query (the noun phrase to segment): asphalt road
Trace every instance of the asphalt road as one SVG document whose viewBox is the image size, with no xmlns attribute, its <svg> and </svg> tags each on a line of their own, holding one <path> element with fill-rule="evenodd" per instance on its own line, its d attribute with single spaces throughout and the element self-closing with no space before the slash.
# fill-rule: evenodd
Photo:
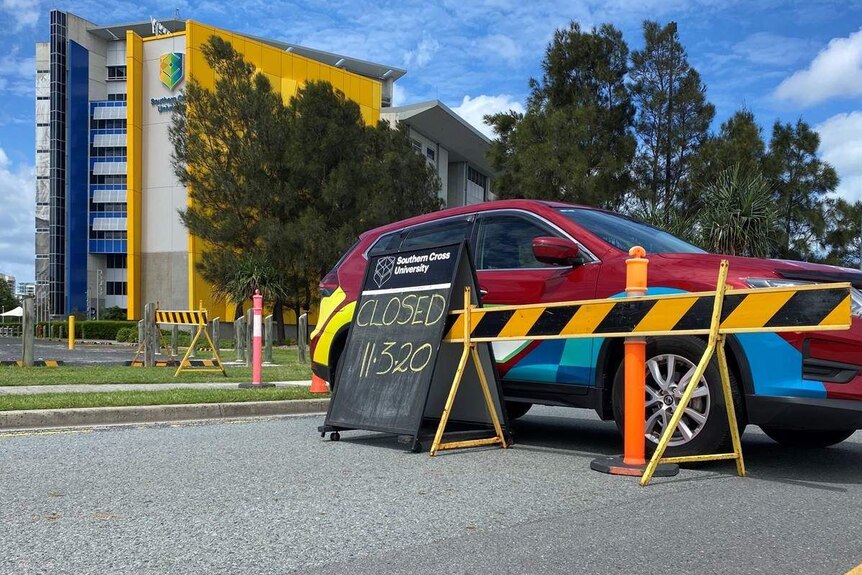
<svg viewBox="0 0 862 575">
<path fill-rule="evenodd" d="M 137 348 L 136 344 L 77 344 L 75 350 L 68 350 L 67 342 L 36 340 L 34 354 L 34 360 L 58 360 L 73 364 L 90 364 L 94 365 L 119 364 L 133 359 Z M 21 338 L 0 338 L 0 360 L 22 360 L 22 343 Z"/>
<path fill-rule="evenodd" d="M 340 443 L 321 440 L 315 430 L 322 417 L 300 417 L 226 423 L 112 429 L 55 434 L 0 436 L 0 573 L 325 573 L 340 574 L 428 573 L 645 573 L 767 573 L 842 574 L 862 562 L 862 432 L 836 448 L 814 451 L 785 450 L 751 428 L 743 440 L 750 477 L 737 479 L 729 462 L 711 464 L 641 488 L 633 478 L 613 477 L 590 471 L 588 462 L 597 455 L 618 452 L 620 442 L 612 426 L 583 411 L 542 408 L 528 414 L 516 428 L 519 443 L 510 450 L 484 449 L 444 453 L 436 458 L 406 452 L 393 438 L 362 432 L 343 433 Z"/>
</svg>

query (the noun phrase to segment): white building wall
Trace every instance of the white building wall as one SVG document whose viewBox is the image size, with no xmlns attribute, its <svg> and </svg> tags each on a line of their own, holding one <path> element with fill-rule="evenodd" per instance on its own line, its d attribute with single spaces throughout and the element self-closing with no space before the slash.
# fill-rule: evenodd
<svg viewBox="0 0 862 575">
<path fill-rule="evenodd" d="M 187 194 L 185 188 L 176 180 L 171 163 L 171 146 L 168 135 L 172 112 L 164 109 L 160 112 L 159 105 L 152 102 L 180 95 L 184 87 L 184 82 L 171 91 L 160 82 L 160 56 L 169 52 L 186 53 L 185 35 L 143 42 L 142 168 L 142 302 L 159 301 L 163 308 L 186 308 L 188 301 L 188 233 L 179 218 L 178 211 L 187 207 Z"/>
</svg>

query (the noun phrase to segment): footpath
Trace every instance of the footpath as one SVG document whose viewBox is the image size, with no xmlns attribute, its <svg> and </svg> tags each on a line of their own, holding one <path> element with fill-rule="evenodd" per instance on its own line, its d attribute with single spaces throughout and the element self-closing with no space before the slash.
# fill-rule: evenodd
<svg viewBox="0 0 862 575">
<path fill-rule="evenodd" d="M 213 419 L 239 419 L 252 417 L 321 414 L 327 411 L 329 398 L 312 399 L 163 405 L 141 406 L 0 411 L 0 431 L 16 432 L 63 428 L 158 423 Z M 236 389 L 238 383 L 212 383 L 109 384 L 40 385 L 36 386 L 0 386 L 0 395 L 27 395 L 49 393 L 70 393 L 138 391 L 157 391 L 181 389 Z M 310 386 L 310 380 L 275 382 L 276 387 Z"/>
</svg>

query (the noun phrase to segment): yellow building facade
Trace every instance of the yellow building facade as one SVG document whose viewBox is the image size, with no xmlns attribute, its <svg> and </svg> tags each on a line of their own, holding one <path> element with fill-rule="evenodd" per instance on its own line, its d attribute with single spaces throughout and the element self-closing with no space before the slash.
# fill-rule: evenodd
<svg viewBox="0 0 862 575">
<path fill-rule="evenodd" d="M 126 30 L 127 113 L 127 309 L 129 319 L 140 319 L 145 302 L 158 302 L 162 309 L 185 307 L 195 309 L 202 305 L 211 316 L 232 320 L 235 311 L 232 305 L 213 299 L 211 288 L 195 269 L 205 245 L 201 240 L 187 233 L 176 212 L 189 204 L 188 192 L 176 181 L 170 162 L 170 143 L 167 136 L 172 106 L 182 93 L 185 82 L 192 78 L 206 88 L 214 88 L 216 74 L 207 64 L 201 49 L 211 36 L 217 36 L 228 42 L 264 75 L 287 103 L 303 84 L 311 80 L 325 80 L 358 104 L 366 124 L 376 124 L 380 117 L 385 80 L 367 76 L 305 56 L 276 43 L 250 37 L 188 20 L 182 31 L 144 37 L 133 30 Z M 164 78 L 165 70 L 176 74 L 178 61 L 182 67 L 182 79 L 172 87 Z M 166 64 L 166 54 L 175 60 Z"/>
</svg>

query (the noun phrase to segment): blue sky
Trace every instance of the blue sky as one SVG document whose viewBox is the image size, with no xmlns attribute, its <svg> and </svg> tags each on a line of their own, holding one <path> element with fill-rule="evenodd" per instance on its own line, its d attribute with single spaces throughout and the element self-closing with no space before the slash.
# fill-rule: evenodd
<svg viewBox="0 0 862 575">
<path fill-rule="evenodd" d="M 741 106 L 753 110 L 768 139 L 773 121 L 794 122 L 801 118 L 818 128 L 822 137 L 821 156 L 836 167 L 843 182 L 837 193 L 850 199 L 862 199 L 862 1 L 858 0 L 634 0 L 525 1 L 521 0 L 403 0 L 396 2 L 361 0 L 318 2 L 181 0 L 154 2 L 150 0 L 81 0 L 70 2 L 31 0 L 0 0 L 0 135 L 0 270 L 26 282 L 33 280 L 34 43 L 48 40 L 48 12 L 52 7 L 68 11 L 101 25 L 173 17 L 177 8 L 180 16 L 241 32 L 288 41 L 406 69 L 408 74 L 396 83 L 396 106 L 438 98 L 481 129 L 482 114 L 523 106 L 529 77 L 541 75 L 540 62 L 553 31 L 574 19 L 586 28 L 608 22 L 621 29 L 631 49 L 642 46 L 642 20 L 676 21 L 691 64 L 701 72 L 717 110 L 715 127 Z"/>
</svg>

